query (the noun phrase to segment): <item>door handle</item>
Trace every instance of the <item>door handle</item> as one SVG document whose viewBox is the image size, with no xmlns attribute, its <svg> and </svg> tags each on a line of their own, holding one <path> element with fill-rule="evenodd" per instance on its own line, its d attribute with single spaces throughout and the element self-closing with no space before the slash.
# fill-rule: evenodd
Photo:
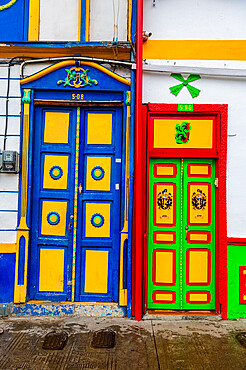
<svg viewBox="0 0 246 370">
<path fill-rule="evenodd" d="M 187 224 L 185 228 L 186 232 L 186 235 L 185 240 L 187 240 L 187 236 L 188 230 L 189 228 Z"/>
<path fill-rule="evenodd" d="M 71 232 L 72 222 L 69 222 L 68 227 L 68 231 Z"/>
</svg>

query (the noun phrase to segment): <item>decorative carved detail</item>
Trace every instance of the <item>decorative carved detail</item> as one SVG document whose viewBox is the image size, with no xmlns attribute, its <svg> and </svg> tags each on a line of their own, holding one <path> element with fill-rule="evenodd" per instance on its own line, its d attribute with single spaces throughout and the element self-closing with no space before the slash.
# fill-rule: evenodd
<svg viewBox="0 0 246 370">
<path fill-rule="evenodd" d="M 0 7 L 0 11 L 6 10 L 7 9 L 13 6 L 17 1 L 18 0 L 12 0 L 8 2 L 4 5 L 1 5 Z"/>
<path fill-rule="evenodd" d="M 22 102 L 28 104 L 30 104 L 31 100 L 31 90 L 29 89 L 24 89 L 24 94 L 22 98 Z"/>
<path fill-rule="evenodd" d="M 170 91 L 173 95 L 177 96 L 184 86 L 186 86 L 192 97 L 193 98 L 197 97 L 199 95 L 200 91 L 200 90 L 190 85 L 188 85 L 192 82 L 197 80 L 201 78 L 200 75 L 190 74 L 186 81 L 180 73 L 172 73 L 171 76 L 172 77 L 182 82 L 182 83 L 172 87 L 170 87 Z"/>
<path fill-rule="evenodd" d="M 68 86 L 76 88 L 80 88 L 86 86 L 98 85 L 98 81 L 89 77 L 87 73 L 88 73 L 89 69 L 84 69 L 80 67 L 73 67 L 69 69 L 65 69 L 67 75 L 65 80 L 59 80 L 57 83 L 58 85 L 63 84 L 63 87 Z"/>
<path fill-rule="evenodd" d="M 176 132 L 175 137 L 175 139 L 177 144 L 187 144 L 189 141 L 190 137 L 190 133 L 191 127 L 190 123 L 186 122 L 182 122 L 182 124 L 178 125 L 178 123 L 175 127 Z"/>
<path fill-rule="evenodd" d="M 104 218 L 101 214 L 98 213 L 94 214 L 91 218 L 91 223 L 93 226 L 98 228 L 99 227 L 103 226 L 104 222 Z"/>
</svg>

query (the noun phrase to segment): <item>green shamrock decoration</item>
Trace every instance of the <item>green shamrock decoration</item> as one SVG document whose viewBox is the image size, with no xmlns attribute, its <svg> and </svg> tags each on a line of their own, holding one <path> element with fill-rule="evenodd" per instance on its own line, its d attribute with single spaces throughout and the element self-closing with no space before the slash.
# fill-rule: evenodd
<svg viewBox="0 0 246 370">
<path fill-rule="evenodd" d="M 177 96 L 184 86 L 186 86 L 192 97 L 193 98 L 197 97 L 199 95 L 200 91 L 200 90 L 190 85 L 190 83 L 201 78 L 200 75 L 190 74 L 186 81 L 180 73 L 172 73 L 171 76 L 172 77 L 182 82 L 182 83 L 172 87 L 170 87 L 170 92 L 176 96 Z"/>
</svg>

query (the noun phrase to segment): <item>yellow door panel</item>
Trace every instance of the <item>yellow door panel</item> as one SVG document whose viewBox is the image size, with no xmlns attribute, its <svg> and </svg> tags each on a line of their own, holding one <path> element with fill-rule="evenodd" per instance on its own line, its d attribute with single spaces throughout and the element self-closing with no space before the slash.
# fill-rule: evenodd
<svg viewBox="0 0 246 370">
<path fill-rule="evenodd" d="M 87 144 L 104 144 L 104 145 L 108 144 L 112 144 L 112 114 L 90 113 L 88 115 L 87 137 Z"/>
<path fill-rule="evenodd" d="M 154 225 L 168 225 L 170 226 L 175 225 L 176 220 L 176 184 L 160 183 L 154 183 L 154 208 L 155 210 L 154 215 L 155 219 L 154 221 Z"/>
<path fill-rule="evenodd" d="M 189 183 L 188 186 L 188 224 L 200 224 L 209 225 L 211 220 L 210 210 L 211 202 L 210 196 L 211 192 L 210 184 L 202 183 Z"/>
<path fill-rule="evenodd" d="M 86 169 L 87 167 L 86 180 L 86 190 L 106 191 L 110 191 L 111 177 L 111 157 L 92 157 L 88 156 L 87 159 L 87 164 Z"/>
<path fill-rule="evenodd" d="M 85 237 L 101 238 L 102 237 L 110 237 L 110 219 L 111 207 L 110 203 L 101 203 L 97 202 L 99 203 L 86 203 L 86 218 Z"/>
<path fill-rule="evenodd" d="M 107 293 L 108 289 L 108 257 L 109 251 L 98 251 L 88 250 L 86 251 L 85 274 L 85 284 L 84 291 L 88 293 Z"/>
<path fill-rule="evenodd" d="M 153 251 L 153 283 L 156 285 L 174 285 L 175 283 L 175 273 L 176 269 L 175 262 L 175 250 L 157 249 Z"/>
<path fill-rule="evenodd" d="M 191 250 L 193 249 L 188 249 L 187 252 L 187 284 L 190 285 L 209 285 L 210 283 L 210 264 L 211 262 L 210 251 L 206 249 L 197 249 Z"/>
<path fill-rule="evenodd" d="M 60 249 L 40 249 L 40 262 L 39 285 L 39 291 L 63 292 L 64 288 L 64 250 Z"/>
<path fill-rule="evenodd" d="M 42 215 L 41 234 L 44 235 L 61 236 L 65 236 L 66 230 L 67 207 L 67 202 L 43 201 L 42 206 Z"/>
<path fill-rule="evenodd" d="M 45 121 L 44 138 L 44 142 L 47 143 L 62 143 L 66 144 L 68 143 L 69 121 L 69 116 L 70 116 L 69 112 L 45 112 Z"/>
<path fill-rule="evenodd" d="M 67 189 L 68 173 L 68 163 L 69 157 L 67 156 L 49 155 L 45 155 L 44 164 L 44 165 L 43 188 L 48 189 Z"/>
</svg>

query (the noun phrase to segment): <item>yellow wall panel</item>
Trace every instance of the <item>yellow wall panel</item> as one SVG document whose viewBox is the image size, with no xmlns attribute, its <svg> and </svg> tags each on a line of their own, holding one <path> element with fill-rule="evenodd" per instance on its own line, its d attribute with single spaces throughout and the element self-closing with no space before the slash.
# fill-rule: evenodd
<svg viewBox="0 0 246 370">
<path fill-rule="evenodd" d="M 67 202 L 44 201 L 43 200 L 42 207 L 42 216 L 41 233 L 42 235 L 65 236 L 66 230 L 67 207 Z"/>
<path fill-rule="evenodd" d="M 109 191 L 110 191 L 111 175 L 111 157 L 92 157 L 88 156 L 87 159 L 87 165 L 86 186 L 86 190 Z"/>
<path fill-rule="evenodd" d="M 45 155 L 44 166 L 43 188 L 54 189 L 67 189 L 68 169 L 68 163 L 69 157 L 67 156 L 49 155 Z"/>
<path fill-rule="evenodd" d="M 60 249 L 40 249 L 40 263 L 39 286 L 39 291 L 64 292 L 64 250 Z"/>
<path fill-rule="evenodd" d="M 175 266 L 173 266 L 173 253 L 175 252 L 162 250 L 163 251 L 156 251 L 155 256 L 155 269 L 154 267 L 155 275 L 155 283 L 164 284 L 173 284 L 174 282 L 174 276 L 173 271 L 174 273 Z"/>
<path fill-rule="evenodd" d="M 189 283 L 192 284 L 200 284 L 198 283 L 204 284 L 208 283 L 208 260 L 209 256 L 207 250 L 191 250 L 187 253 L 189 253 Z"/>
<path fill-rule="evenodd" d="M 98 251 L 88 250 L 86 251 L 85 274 L 85 286 L 84 291 L 88 293 L 107 293 L 108 289 L 108 251 Z"/>
<path fill-rule="evenodd" d="M 87 144 L 111 144 L 112 142 L 112 114 L 90 113 L 88 115 L 87 140 Z"/>
<path fill-rule="evenodd" d="M 88 237 L 100 238 L 103 237 L 110 237 L 110 211 L 111 205 L 108 203 L 86 203 L 86 223 L 85 236 Z M 93 217 L 97 217 L 97 215 L 99 215 L 98 217 L 101 217 L 103 221 L 101 226 L 93 226 Z M 97 223 L 97 219 L 95 220 Z"/>
<path fill-rule="evenodd" d="M 45 121 L 44 138 L 44 142 L 47 143 L 68 143 L 69 121 L 70 112 L 45 112 Z"/>
<path fill-rule="evenodd" d="M 180 149 L 181 147 L 185 149 L 197 148 L 210 149 L 212 148 L 213 140 L 213 120 L 200 120 L 163 119 L 154 119 L 154 139 L 153 148 L 176 148 Z M 175 138 L 176 130 L 175 128 L 177 124 L 180 125 L 185 121 L 189 122 L 191 127 L 189 139 L 189 142 L 183 144 L 177 144 Z"/>
</svg>

